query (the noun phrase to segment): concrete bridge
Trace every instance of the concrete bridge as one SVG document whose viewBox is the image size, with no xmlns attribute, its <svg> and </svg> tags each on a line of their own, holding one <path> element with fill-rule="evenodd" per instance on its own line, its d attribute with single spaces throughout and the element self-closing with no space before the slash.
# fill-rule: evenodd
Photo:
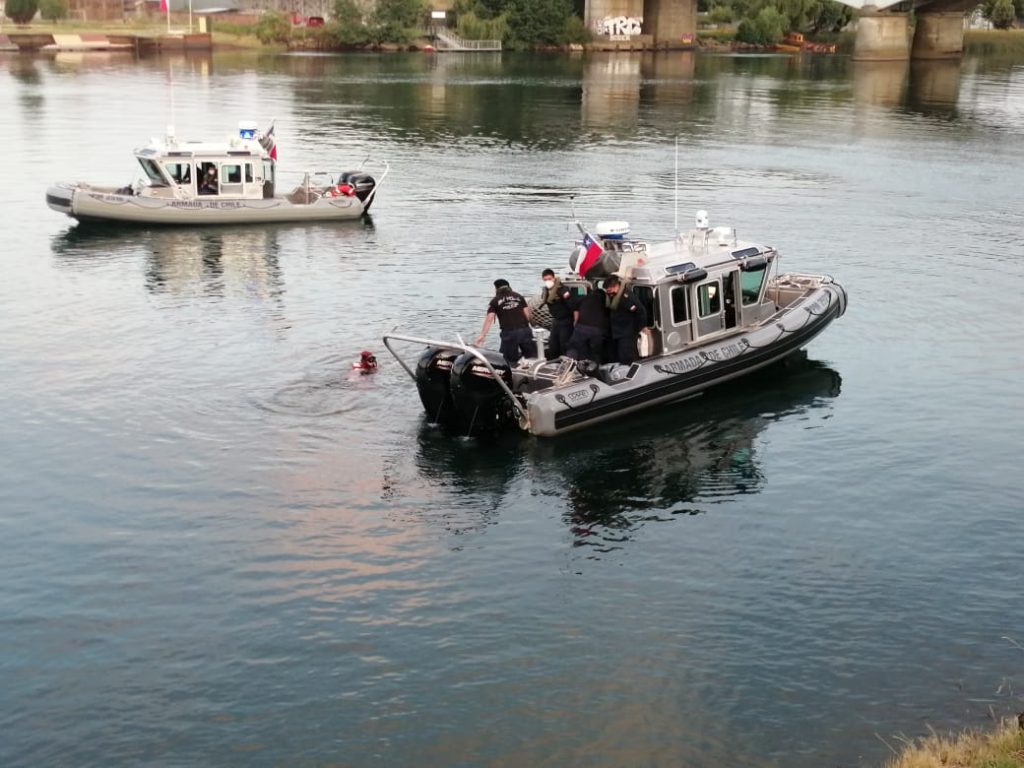
<svg viewBox="0 0 1024 768">
<path fill-rule="evenodd" d="M 695 42 L 697 17 L 697 0 L 586 0 L 584 20 L 598 47 L 631 49 L 639 48 L 684 49 L 693 47 Z"/>
<path fill-rule="evenodd" d="M 963 53 L 965 14 L 978 4 L 978 0 L 838 0 L 844 4 L 859 10 L 854 59 L 865 61 L 892 61 L 912 59 L 959 59 Z M 915 20 L 913 39 L 910 38 L 909 15 L 912 8 Z"/>
</svg>

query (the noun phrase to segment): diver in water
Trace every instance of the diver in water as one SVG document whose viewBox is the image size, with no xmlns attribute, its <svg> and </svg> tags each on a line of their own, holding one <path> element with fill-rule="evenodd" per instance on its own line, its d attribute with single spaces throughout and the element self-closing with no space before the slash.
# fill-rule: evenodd
<svg viewBox="0 0 1024 768">
<path fill-rule="evenodd" d="M 352 369 L 357 371 L 361 374 L 371 374 L 376 372 L 378 367 L 378 363 L 375 356 L 369 351 L 363 350 L 360 354 L 360 358 L 352 363 Z"/>
</svg>

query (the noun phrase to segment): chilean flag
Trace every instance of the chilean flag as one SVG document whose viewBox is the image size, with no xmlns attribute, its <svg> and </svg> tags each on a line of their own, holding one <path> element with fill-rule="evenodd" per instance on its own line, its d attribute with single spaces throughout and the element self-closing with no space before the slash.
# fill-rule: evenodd
<svg viewBox="0 0 1024 768">
<path fill-rule="evenodd" d="M 587 272 L 599 259 L 603 251 L 602 246 L 588 233 L 584 233 L 584 237 L 582 243 L 585 252 L 577 268 L 577 270 L 581 277 L 585 277 Z"/>
<path fill-rule="evenodd" d="M 278 157 L 276 144 L 276 140 L 274 136 L 275 124 L 272 122 L 270 127 L 259 140 L 260 143 L 267 152 L 272 160 L 276 161 Z"/>
<path fill-rule="evenodd" d="M 161 0 L 160 5 L 160 11 L 164 13 L 169 13 L 169 5 L 168 0 Z"/>
</svg>

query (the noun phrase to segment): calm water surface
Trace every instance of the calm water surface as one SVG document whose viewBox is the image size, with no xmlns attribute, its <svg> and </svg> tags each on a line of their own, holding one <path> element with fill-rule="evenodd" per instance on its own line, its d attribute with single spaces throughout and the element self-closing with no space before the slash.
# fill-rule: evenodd
<svg viewBox="0 0 1024 768">
<path fill-rule="evenodd" d="M 469 58 L 416 55 L 128 60 L 101 56 L 0 59 L 0 135 L 6 155 L 0 195 L 0 254 L 0 765 L 878 766 L 902 736 L 976 725 L 1023 708 L 1024 611 L 1021 596 L 1024 485 L 1017 465 L 1024 421 L 1019 305 L 1024 285 L 1024 66 L 987 59 L 928 66 L 856 66 L 848 60 L 671 56 Z M 382 350 L 379 336 L 394 326 L 426 334 L 476 333 L 495 276 L 533 293 L 542 267 L 566 263 L 571 196 L 582 219 L 628 219 L 639 237 L 672 235 L 674 141 L 679 140 L 679 224 L 687 226 L 695 209 L 782 249 L 787 269 L 831 272 L 850 290 L 851 309 L 794 364 L 669 410 L 554 441 L 514 438 L 490 445 L 444 437 L 424 422 L 412 384 Z M 277 120 L 282 168 L 295 174 L 314 164 L 345 171 L 369 152 L 393 165 L 366 224 L 167 231 L 84 230 L 44 207 L 45 186 L 62 178 L 125 184 L 135 174 L 129 150 L 174 124 L 180 137 L 223 136 L 243 119 Z M 351 377 L 349 363 L 364 346 L 383 355 L 377 376 Z"/>
</svg>

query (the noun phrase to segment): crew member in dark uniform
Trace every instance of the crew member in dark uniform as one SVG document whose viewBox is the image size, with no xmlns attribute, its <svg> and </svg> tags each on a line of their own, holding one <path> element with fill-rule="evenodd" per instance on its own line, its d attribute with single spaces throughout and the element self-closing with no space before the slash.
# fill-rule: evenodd
<svg viewBox="0 0 1024 768">
<path fill-rule="evenodd" d="M 588 359 L 599 365 L 602 361 L 604 346 L 609 334 L 609 320 L 605 292 L 600 289 L 594 289 L 581 298 L 574 313 L 575 328 L 568 344 L 568 356 L 578 360 Z"/>
<path fill-rule="evenodd" d="M 548 306 L 553 321 L 546 353 L 547 360 L 552 360 L 566 353 L 568 349 L 568 344 L 574 329 L 573 311 L 575 302 L 572 290 L 562 285 L 552 269 L 545 269 L 542 273 L 544 288 L 543 302 Z"/>
<path fill-rule="evenodd" d="M 482 330 L 475 343 L 476 347 L 482 345 L 496 316 L 500 329 L 500 352 L 510 365 L 514 365 L 523 357 L 537 358 L 537 348 L 529 322 L 529 312 L 525 298 L 512 290 L 507 280 L 499 279 L 494 281 L 495 296 L 489 303 Z"/>
<path fill-rule="evenodd" d="M 610 334 L 612 342 L 613 358 L 616 362 L 627 365 L 635 362 L 638 357 L 637 348 L 637 339 L 641 329 L 647 325 L 647 313 L 643 304 L 629 290 L 624 289 L 619 278 L 613 275 L 604 282 L 604 289 L 608 297 Z"/>
</svg>

